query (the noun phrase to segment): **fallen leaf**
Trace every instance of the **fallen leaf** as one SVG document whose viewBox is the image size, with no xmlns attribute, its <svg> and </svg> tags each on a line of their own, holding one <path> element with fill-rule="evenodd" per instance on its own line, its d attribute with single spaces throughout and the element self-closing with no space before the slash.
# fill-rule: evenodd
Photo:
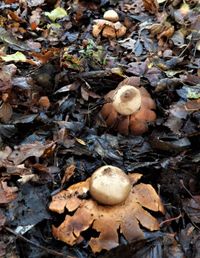
<svg viewBox="0 0 200 258">
<path fill-rule="evenodd" d="M 75 211 L 74 215 L 66 215 L 65 220 L 59 227 L 53 227 L 53 234 L 56 238 L 65 242 L 70 245 L 73 245 L 82 241 L 83 239 L 80 233 L 90 228 L 92 228 L 101 234 L 97 237 L 91 237 L 89 243 L 91 248 L 94 253 L 99 252 L 103 249 L 109 250 L 119 245 L 118 229 L 122 233 L 129 242 L 140 239 L 144 239 L 144 234 L 139 225 L 141 225 L 150 231 L 159 230 L 159 223 L 146 209 L 158 212 L 164 213 L 164 207 L 159 197 L 151 185 L 142 183 L 134 186 L 128 197 L 123 203 L 112 206 L 107 206 L 101 205 L 92 199 L 84 198 L 87 194 L 89 190 L 89 183 L 90 177 L 86 181 L 75 184 L 71 186 L 66 190 L 62 191 L 53 197 L 52 201 L 50 204 L 49 209 L 60 214 L 64 212 L 65 208 L 70 212 Z M 132 184 L 133 185 L 141 178 L 142 174 L 128 174 Z"/>
<path fill-rule="evenodd" d="M 17 68 L 14 64 L 10 64 L 8 65 L 3 65 L 0 69 L 1 69 L 0 72 L 0 91 L 3 92 L 11 88 L 12 86 L 12 77 L 15 75 Z"/>
<path fill-rule="evenodd" d="M 2 241 L 0 241 L 0 257 L 5 257 L 6 253 L 7 253 L 6 250 L 7 245 Z"/>
<path fill-rule="evenodd" d="M 182 200 L 183 208 L 186 213 L 193 223 L 200 223 L 200 196 L 197 195 L 187 199 L 186 198 Z"/>
<path fill-rule="evenodd" d="M 27 0 L 28 6 L 30 7 L 34 7 L 40 5 L 41 5 L 46 1 L 44 0 Z"/>
<path fill-rule="evenodd" d="M 185 22 L 185 20 L 188 16 L 190 11 L 190 7 L 187 3 L 183 2 L 179 9 L 175 10 L 174 13 L 174 17 L 176 22 L 180 24 L 184 24 Z"/>
<path fill-rule="evenodd" d="M 1 59 L 5 61 L 6 62 L 14 61 L 15 62 L 25 62 L 27 61 L 26 56 L 22 53 L 18 51 L 16 53 L 8 55 L 2 56 L 1 55 Z"/>
<path fill-rule="evenodd" d="M 32 50 L 36 51 L 36 49 L 31 49 L 26 43 L 26 42 L 21 41 L 15 38 L 11 33 L 7 31 L 2 27 L 0 27 L 0 40 L 5 43 L 9 45 L 9 47 L 15 50 L 19 50 L 21 51 L 25 50 L 26 51 L 34 51 Z"/>
<path fill-rule="evenodd" d="M 18 189 L 17 187 L 11 187 L 7 186 L 7 182 L 1 181 L 0 184 L 0 204 L 6 204 L 14 200 L 17 196 L 16 191 L 17 193 Z"/>
<path fill-rule="evenodd" d="M 119 42 L 121 46 L 125 48 L 133 51 L 135 46 L 136 40 L 131 38 L 127 38 L 125 39 L 119 41 Z"/>
<path fill-rule="evenodd" d="M 51 151 L 51 149 L 55 146 L 54 142 L 49 143 L 45 144 L 38 142 L 34 142 L 36 143 L 28 144 L 22 144 L 19 148 L 19 150 L 15 150 L 9 155 L 8 160 L 12 161 L 15 165 L 17 165 L 24 161 L 26 159 L 33 156 L 34 157 L 40 157 L 43 155 L 47 155 L 49 150 Z"/>
<path fill-rule="evenodd" d="M 200 97 L 199 99 L 191 100 L 187 101 L 185 105 L 185 109 L 188 111 L 196 111 L 200 110 Z"/>
<path fill-rule="evenodd" d="M 4 227 L 4 225 L 6 221 L 6 217 L 4 215 L 3 210 L 0 210 L 0 231 L 3 225 Z"/>
<path fill-rule="evenodd" d="M 149 11 L 151 14 L 154 14 L 158 12 L 159 6 L 157 0 L 143 0 L 143 3 L 145 10 Z"/>
<path fill-rule="evenodd" d="M 62 177 L 61 185 L 65 184 L 68 180 L 69 181 L 70 178 L 74 175 L 76 167 L 76 166 L 72 164 L 66 168 L 64 174 L 63 179 Z"/>
<path fill-rule="evenodd" d="M 0 121 L 4 123 L 8 123 L 10 120 L 12 116 L 13 112 L 11 105 L 7 102 L 0 105 Z"/>
<path fill-rule="evenodd" d="M 48 16 L 51 21 L 55 22 L 56 19 L 60 19 L 68 15 L 67 14 L 67 13 L 64 8 L 58 7 L 56 8 L 50 12 L 45 12 L 45 15 Z"/>
<path fill-rule="evenodd" d="M 171 39 L 173 42 L 175 46 L 182 47 L 186 46 L 185 43 L 185 36 L 182 30 L 179 30 L 175 31 L 175 32 L 171 38 Z"/>
<path fill-rule="evenodd" d="M 182 88 L 177 90 L 178 95 L 182 98 L 185 99 L 199 99 L 200 97 L 200 85 L 197 85 L 192 87 L 188 86 L 183 86 Z"/>
<path fill-rule="evenodd" d="M 7 146 L 3 149 L 5 150 L 0 150 L 0 161 L 4 160 L 5 159 L 11 154 L 12 150 L 9 146 Z"/>
<path fill-rule="evenodd" d="M 135 44 L 134 47 L 134 52 L 136 56 L 140 56 L 143 52 L 143 47 L 139 39 L 138 39 Z"/>
</svg>

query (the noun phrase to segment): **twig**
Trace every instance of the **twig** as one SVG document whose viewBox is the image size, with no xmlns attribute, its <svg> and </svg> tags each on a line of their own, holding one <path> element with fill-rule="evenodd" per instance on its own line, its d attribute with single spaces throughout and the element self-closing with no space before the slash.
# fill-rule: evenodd
<svg viewBox="0 0 200 258">
<path fill-rule="evenodd" d="M 4 227 L 5 230 L 10 233 L 14 235 L 19 239 L 24 241 L 30 244 L 47 252 L 48 253 L 53 255 L 56 256 L 71 258 L 76 258 L 73 256 L 66 255 L 62 253 L 61 253 L 45 247 L 41 245 L 26 238 L 20 234 L 17 233 L 8 227 Z"/>
<path fill-rule="evenodd" d="M 162 227 L 163 225 L 164 224 L 178 219 L 182 217 L 182 214 L 177 215 L 179 216 L 173 218 L 167 219 L 166 220 L 161 222 L 159 226 Z"/>
<path fill-rule="evenodd" d="M 91 71 L 87 72 L 79 73 L 74 76 L 74 77 L 83 78 L 95 78 L 99 77 L 101 78 L 112 75 L 113 74 L 112 69 L 107 69 L 105 70 Z"/>
<path fill-rule="evenodd" d="M 194 198 L 195 203 L 197 201 L 195 200 L 193 195 L 192 194 L 186 187 L 184 184 L 183 180 L 180 180 L 180 183 L 181 185 L 184 189 L 190 196 L 193 200 Z"/>
</svg>

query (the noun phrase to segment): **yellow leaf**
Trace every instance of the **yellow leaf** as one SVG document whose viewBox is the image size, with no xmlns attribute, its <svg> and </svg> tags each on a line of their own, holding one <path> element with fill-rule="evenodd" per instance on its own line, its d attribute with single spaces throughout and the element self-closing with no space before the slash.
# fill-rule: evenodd
<svg viewBox="0 0 200 258">
<path fill-rule="evenodd" d="M 53 10 L 50 12 L 45 12 L 45 15 L 48 16 L 51 21 L 55 22 L 56 19 L 60 19 L 68 15 L 67 14 L 67 13 L 64 8 L 58 7 L 57 8 Z"/>
<path fill-rule="evenodd" d="M 76 138 L 76 140 L 79 144 L 83 145 L 87 145 L 86 144 L 82 139 L 79 138 Z"/>
<path fill-rule="evenodd" d="M 2 59 L 6 62 L 14 61 L 15 62 L 25 62 L 27 61 L 26 56 L 22 53 L 18 51 L 14 54 L 7 55 L 5 56 L 1 56 L 1 60 Z"/>
</svg>

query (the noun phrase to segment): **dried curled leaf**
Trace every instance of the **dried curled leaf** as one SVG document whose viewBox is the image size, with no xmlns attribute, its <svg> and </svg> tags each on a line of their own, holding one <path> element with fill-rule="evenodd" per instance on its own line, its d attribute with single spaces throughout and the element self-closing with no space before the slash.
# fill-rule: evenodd
<svg viewBox="0 0 200 258">
<path fill-rule="evenodd" d="M 17 193 L 15 193 L 19 190 L 18 189 L 17 187 L 9 187 L 5 181 L 1 181 L 0 184 L 0 204 L 6 204 L 12 201 L 17 197 Z"/>
<path fill-rule="evenodd" d="M 145 9 L 146 10 L 153 14 L 158 12 L 159 6 L 158 2 L 156 1 L 158 0 L 143 0 L 143 4 Z"/>
<path fill-rule="evenodd" d="M 0 122 L 7 123 L 9 122 L 12 116 L 13 112 L 11 105 L 8 103 L 3 103 L 0 107 Z"/>
<path fill-rule="evenodd" d="M 8 160 L 13 162 L 15 165 L 19 165 L 21 163 L 26 159 L 33 156 L 34 157 L 36 157 L 47 156 L 51 154 L 55 147 L 55 146 L 54 142 L 44 143 L 46 144 L 41 143 L 36 141 L 36 142 L 29 144 L 22 144 L 19 148 L 19 150 L 15 150 L 9 155 Z"/>
<path fill-rule="evenodd" d="M 157 35 L 156 36 L 159 41 L 158 43 L 161 47 L 163 45 L 165 40 L 171 38 L 174 33 L 174 26 L 170 24 L 171 23 L 164 21 L 166 22 L 161 23 L 157 23 L 153 24 L 150 28 L 151 35 L 153 36 Z"/>
<path fill-rule="evenodd" d="M 151 231 L 159 229 L 159 224 L 156 218 L 155 218 L 143 208 L 164 213 L 164 208 L 160 199 L 151 185 L 141 183 L 132 187 L 132 189 L 126 201 L 120 204 L 112 206 L 107 206 L 101 205 L 92 199 L 83 199 L 89 190 L 89 177 L 86 181 L 78 183 L 61 192 L 54 196 L 49 208 L 50 210 L 60 214 L 64 212 L 65 208 L 70 212 L 75 211 L 74 215 L 70 216 L 66 214 L 65 221 L 57 228 L 53 226 L 53 233 L 54 237 L 65 242 L 70 245 L 73 245 L 82 241 L 83 239 L 80 233 L 91 227 L 95 230 L 100 233 L 98 237 L 91 237 L 89 243 L 91 248 L 94 253 L 99 252 L 103 249 L 109 250 L 119 245 L 118 238 L 118 229 L 123 234 L 128 241 L 145 238 L 143 232 L 139 225 L 139 224 Z M 141 174 L 130 174 L 129 177 L 133 186 L 141 177 Z"/>
</svg>

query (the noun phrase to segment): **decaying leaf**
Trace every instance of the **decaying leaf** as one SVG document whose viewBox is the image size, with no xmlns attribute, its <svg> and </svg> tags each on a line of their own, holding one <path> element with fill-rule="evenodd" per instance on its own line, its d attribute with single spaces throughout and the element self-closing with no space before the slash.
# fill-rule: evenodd
<svg viewBox="0 0 200 258">
<path fill-rule="evenodd" d="M 199 223 L 200 221 L 200 196 L 196 195 L 189 199 L 190 198 L 182 200 L 183 206 L 183 208 L 186 213 L 193 223 Z"/>
<path fill-rule="evenodd" d="M 165 40 L 171 38 L 174 33 L 174 26 L 169 23 L 170 22 L 165 21 L 161 23 L 156 23 L 150 26 L 150 31 L 152 36 L 156 36 L 159 41 L 158 43 L 161 47 L 163 45 Z"/>
<path fill-rule="evenodd" d="M 1 183 L 0 181 L 0 204 L 5 204 L 10 202 L 14 200 L 17 196 L 16 191 L 19 189 L 16 187 L 11 187 L 7 186 L 7 182 L 2 181 Z"/>
<path fill-rule="evenodd" d="M 12 150 L 9 146 L 4 146 L 6 147 L 2 150 L 0 150 L 0 161 L 4 160 L 5 159 L 11 154 Z"/>
<path fill-rule="evenodd" d="M 7 65 L 3 65 L 0 69 L 0 91 L 2 92 L 7 90 L 11 88 L 12 86 L 12 77 L 15 75 L 17 68 L 14 64 L 11 64 Z"/>
<path fill-rule="evenodd" d="M 26 62 L 26 56 L 22 53 L 18 51 L 14 54 L 7 55 L 5 56 L 1 56 L 2 60 L 4 60 L 6 62 L 14 61 L 15 62 Z"/>
<path fill-rule="evenodd" d="M 27 3 L 29 7 L 34 7 L 40 5 L 41 5 L 46 1 L 42 0 L 28 0 Z"/>
<path fill-rule="evenodd" d="M 157 1 L 158 0 L 143 0 L 143 4 L 145 9 L 146 10 L 153 14 L 157 13 L 158 11 L 159 5 Z"/>
<path fill-rule="evenodd" d="M 34 142 L 36 143 L 28 144 L 24 144 L 20 146 L 19 150 L 15 150 L 9 155 L 8 159 L 14 163 L 16 165 L 20 164 L 21 162 L 30 157 L 40 157 L 43 155 L 48 155 L 48 153 L 51 153 L 55 147 L 54 141 L 46 144 L 43 144 L 39 142 Z"/>
<path fill-rule="evenodd" d="M 8 123 L 9 122 L 11 118 L 13 113 L 11 105 L 8 103 L 2 103 L 4 104 L 0 105 L 0 121 L 4 123 Z"/>
<path fill-rule="evenodd" d="M 200 85 L 197 85 L 192 87 L 188 86 L 183 86 L 182 88 L 177 90 L 178 95 L 182 98 L 185 99 L 199 99 L 200 97 Z"/>
<path fill-rule="evenodd" d="M 64 175 L 61 182 L 62 184 L 62 185 L 68 181 L 73 175 L 75 171 L 76 167 L 74 164 L 72 164 L 66 168 L 64 174 Z"/>
<path fill-rule="evenodd" d="M 123 203 L 112 206 L 107 206 L 101 205 L 92 199 L 84 199 L 89 190 L 89 185 L 90 177 L 87 180 L 73 185 L 66 190 L 62 191 L 53 197 L 52 201 L 50 204 L 49 209 L 60 214 L 64 212 L 65 208 L 70 212 L 76 211 L 72 216 L 66 214 L 65 221 L 58 227 L 53 227 L 53 233 L 54 237 L 65 242 L 70 245 L 73 245 L 82 241 L 83 239 L 81 233 L 87 229 L 92 228 L 98 232 L 99 232 L 99 237 L 90 237 L 89 245 L 94 253 L 99 252 L 103 249 L 109 250 L 119 245 L 118 229 L 123 234 L 128 241 L 130 241 L 144 238 L 144 234 L 139 225 L 140 224 L 147 229 L 151 231 L 158 230 L 159 226 L 158 220 L 155 218 L 147 211 L 144 208 L 157 212 L 158 211 L 164 214 L 164 207 L 159 197 L 151 185 L 141 183 L 134 186 L 133 187 L 127 199 Z M 135 173 L 136 174 L 128 174 L 133 186 L 143 175 Z"/>
</svg>

